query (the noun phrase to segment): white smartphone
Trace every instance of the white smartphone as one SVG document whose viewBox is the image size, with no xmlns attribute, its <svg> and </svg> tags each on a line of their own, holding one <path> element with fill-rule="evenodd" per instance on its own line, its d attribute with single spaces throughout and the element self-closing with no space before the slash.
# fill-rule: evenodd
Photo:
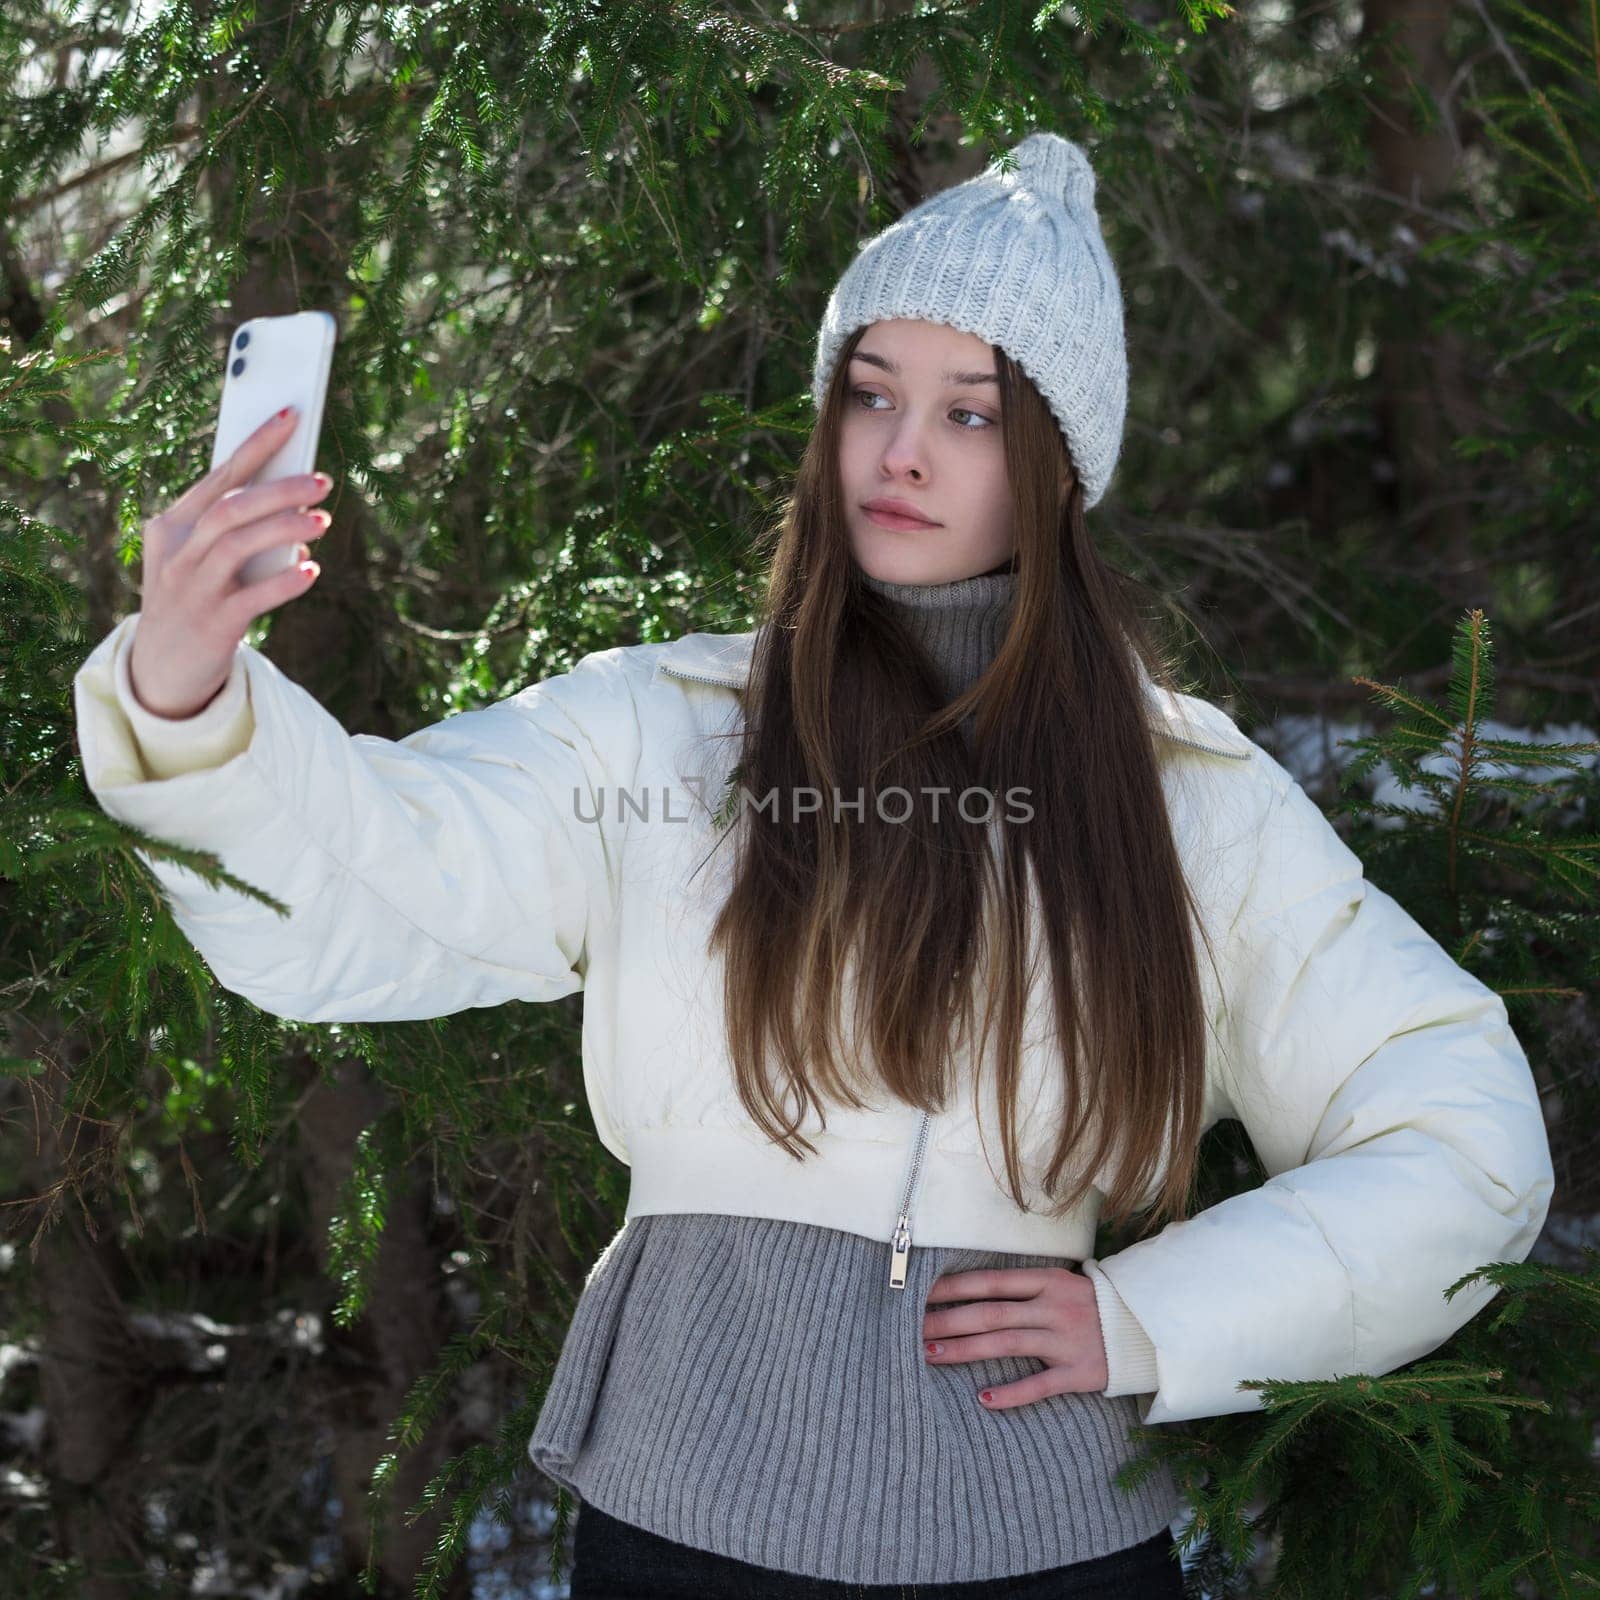
<svg viewBox="0 0 1600 1600">
<path fill-rule="evenodd" d="M 248 482 L 262 484 L 313 471 L 337 329 L 333 315 L 318 309 L 291 314 L 252 318 L 237 326 L 230 337 L 211 463 L 212 470 L 237 450 L 244 440 L 286 404 L 298 410 L 293 433 Z M 252 555 L 240 568 L 240 580 L 247 585 L 291 567 L 297 560 L 296 541 Z"/>
</svg>

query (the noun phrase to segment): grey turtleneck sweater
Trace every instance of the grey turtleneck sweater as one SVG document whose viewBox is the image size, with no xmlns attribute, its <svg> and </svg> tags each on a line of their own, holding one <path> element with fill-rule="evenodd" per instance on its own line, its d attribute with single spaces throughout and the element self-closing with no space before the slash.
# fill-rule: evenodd
<svg viewBox="0 0 1600 1600">
<path fill-rule="evenodd" d="M 1080 1265 L 1066 1258 L 926 1246 L 912 1251 L 904 1290 L 888 1288 L 889 1242 L 820 1226 L 754 1217 L 672 1213 L 634 1216 L 609 1243 L 588 1276 L 528 1449 L 541 1471 L 609 1514 L 678 1542 L 791 1573 L 860 1584 L 930 1584 L 994 1579 L 1089 1560 L 1140 1542 L 1175 1522 L 1182 1497 L 1164 1465 L 1131 1492 L 1111 1480 L 1136 1451 L 1137 1397 L 1074 1392 L 991 1412 L 976 1397 L 984 1386 L 1013 1382 L 1043 1369 L 1036 1359 L 1012 1356 L 942 1366 L 925 1360 L 921 1332 L 929 1290 L 937 1277 L 974 1269 Z M 993 656 L 1008 620 L 1014 577 L 1003 571 L 936 585 L 898 585 L 864 576 L 866 585 L 896 602 L 935 658 L 951 696 L 969 687 Z"/>
<path fill-rule="evenodd" d="M 1000 570 L 949 582 L 926 584 L 897 584 L 862 573 L 862 585 L 892 602 L 939 667 L 950 699 L 969 688 L 993 660 L 1009 623 L 1015 580 L 1011 572 Z"/>
<path fill-rule="evenodd" d="M 948 701 L 971 687 L 993 659 L 1008 626 L 1015 580 L 1010 571 L 990 571 L 967 579 L 931 584 L 897 584 L 862 573 L 863 585 L 894 603 L 941 673 Z M 961 723 L 962 734 L 970 740 L 976 721 L 971 713 Z"/>
</svg>

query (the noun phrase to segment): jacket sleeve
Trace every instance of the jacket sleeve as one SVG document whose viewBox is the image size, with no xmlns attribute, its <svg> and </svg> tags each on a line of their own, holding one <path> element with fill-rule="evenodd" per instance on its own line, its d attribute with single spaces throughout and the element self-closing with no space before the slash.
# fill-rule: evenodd
<svg viewBox="0 0 1600 1600">
<path fill-rule="evenodd" d="M 458 713 L 397 741 L 347 732 L 318 702 L 259 652 L 241 642 L 224 690 L 193 719 L 155 718 L 131 697 L 126 658 L 139 617 L 127 616 L 88 656 L 73 681 L 78 735 L 87 784 L 105 812 L 165 842 L 214 853 L 228 872 L 288 906 L 288 916 L 229 887 L 209 887 L 193 871 L 137 851 L 159 882 L 177 924 L 223 985 L 277 1016 L 309 1022 L 430 1018 L 510 1000 L 549 1001 L 581 989 L 591 931 L 611 910 L 615 844 L 598 818 L 613 777 L 607 756 L 627 765 L 637 738 L 637 720 L 617 650 L 595 652 L 573 668 L 481 710 Z"/>
<path fill-rule="evenodd" d="M 203 768 L 218 766 L 247 748 L 255 723 L 248 694 L 242 652 L 236 654 L 224 686 L 202 710 L 185 718 L 168 718 L 151 713 L 138 700 L 132 689 L 128 663 L 130 651 L 123 647 L 116 652 L 113 671 L 117 707 L 128 722 L 147 777 L 164 779 Z"/>
<path fill-rule="evenodd" d="M 1500 997 L 1458 964 L 1389 894 L 1365 880 L 1361 862 L 1298 783 L 1279 767 L 1278 786 L 1259 831 L 1254 878 L 1226 945 L 1219 1067 L 1225 1115 L 1241 1120 L 1269 1179 L 1084 1269 L 1102 1275 L 1153 1347 L 1155 1373 L 1137 1371 L 1138 1340 L 1128 1335 L 1128 1376 L 1146 1383 L 1138 1420 L 1159 1423 L 1261 1409 L 1261 1392 L 1236 1387 L 1244 1379 L 1324 1380 L 1351 1373 L 1382 1375 L 1433 1352 L 1498 1292 L 1481 1281 L 1444 1300 L 1447 1285 L 1483 1264 L 1527 1259 L 1550 1207 L 1554 1170 L 1537 1087 Z"/>
</svg>

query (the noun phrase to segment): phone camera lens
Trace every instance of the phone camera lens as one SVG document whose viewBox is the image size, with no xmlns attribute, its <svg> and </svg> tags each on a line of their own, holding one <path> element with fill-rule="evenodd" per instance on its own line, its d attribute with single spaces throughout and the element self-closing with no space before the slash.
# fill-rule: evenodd
<svg viewBox="0 0 1600 1600">
<path fill-rule="evenodd" d="M 239 358 L 234 361 L 231 366 L 231 371 L 233 375 L 237 377 L 242 371 L 245 365 L 243 358 Z"/>
<path fill-rule="evenodd" d="M 235 348 L 242 349 L 248 345 L 250 338 L 249 330 L 241 330 L 238 334 L 235 341 Z"/>
</svg>

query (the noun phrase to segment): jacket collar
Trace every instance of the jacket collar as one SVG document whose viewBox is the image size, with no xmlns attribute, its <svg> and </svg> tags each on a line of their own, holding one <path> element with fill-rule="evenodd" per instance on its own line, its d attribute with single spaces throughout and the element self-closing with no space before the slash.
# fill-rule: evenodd
<svg viewBox="0 0 1600 1600">
<path fill-rule="evenodd" d="M 661 669 L 681 679 L 715 684 L 741 692 L 746 688 L 755 644 L 755 630 L 730 634 L 691 632 L 668 644 L 660 657 Z M 1234 728 L 1224 732 L 1208 727 L 1202 731 L 1185 713 L 1179 698 L 1155 684 L 1141 664 L 1136 663 L 1155 731 L 1174 742 L 1214 754 L 1239 759 L 1250 759 L 1254 746 Z"/>
</svg>

